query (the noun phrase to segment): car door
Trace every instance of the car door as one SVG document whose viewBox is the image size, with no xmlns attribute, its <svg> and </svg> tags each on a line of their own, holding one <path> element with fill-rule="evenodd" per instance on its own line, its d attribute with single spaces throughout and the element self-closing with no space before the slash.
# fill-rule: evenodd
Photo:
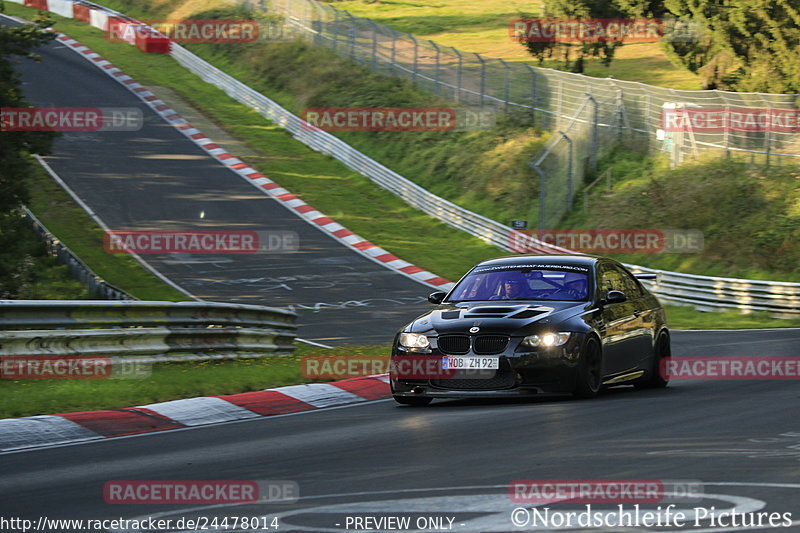
<svg viewBox="0 0 800 533">
<path fill-rule="evenodd" d="M 638 360 L 635 356 L 636 351 L 638 323 L 639 317 L 635 314 L 637 302 L 634 295 L 634 300 L 628 299 L 623 302 L 609 303 L 603 306 L 601 314 L 602 318 L 603 348 L 603 373 L 607 375 L 621 373 L 635 368 Z M 625 278 L 625 272 L 611 263 L 603 263 L 599 266 L 598 277 L 598 298 L 604 298 L 608 291 L 615 290 L 625 293 L 628 298 L 629 287 Z"/>
<path fill-rule="evenodd" d="M 634 333 L 631 348 L 632 352 L 624 356 L 635 366 L 640 366 L 645 359 L 652 355 L 656 323 L 656 312 L 642 287 L 641 283 L 624 267 L 617 266 L 622 272 L 624 282 L 627 288 L 625 292 L 629 299 L 633 304 L 634 320 L 632 326 Z"/>
</svg>

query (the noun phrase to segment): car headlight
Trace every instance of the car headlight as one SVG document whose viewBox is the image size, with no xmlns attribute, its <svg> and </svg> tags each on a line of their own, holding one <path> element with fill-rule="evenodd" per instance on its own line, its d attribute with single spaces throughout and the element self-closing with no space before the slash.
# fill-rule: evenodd
<svg viewBox="0 0 800 533">
<path fill-rule="evenodd" d="M 531 335 L 524 338 L 522 344 L 533 348 L 559 346 L 564 345 L 569 340 L 571 333 L 569 332 L 559 332 L 555 333 L 548 333 L 540 335 Z"/>
<path fill-rule="evenodd" d="M 399 337 L 399 342 L 402 347 L 409 349 L 426 349 L 431 345 L 428 339 L 425 335 L 413 333 L 401 333 Z"/>
</svg>

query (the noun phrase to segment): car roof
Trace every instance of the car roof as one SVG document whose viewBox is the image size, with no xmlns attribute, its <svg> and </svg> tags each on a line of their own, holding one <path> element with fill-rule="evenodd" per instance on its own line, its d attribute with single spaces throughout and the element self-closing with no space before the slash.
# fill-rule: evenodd
<svg viewBox="0 0 800 533">
<path fill-rule="evenodd" d="M 481 262 L 478 266 L 501 265 L 529 264 L 532 259 L 541 264 L 562 265 L 576 265 L 591 267 L 603 258 L 596 256 L 584 254 L 561 254 L 557 255 L 547 254 L 518 254 L 518 255 L 495 258 Z"/>
</svg>

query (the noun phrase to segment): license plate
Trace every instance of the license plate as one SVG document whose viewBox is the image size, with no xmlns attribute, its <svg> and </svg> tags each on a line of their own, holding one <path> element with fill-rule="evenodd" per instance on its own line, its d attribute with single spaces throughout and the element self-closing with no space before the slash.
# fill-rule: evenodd
<svg viewBox="0 0 800 533">
<path fill-rule="evenodd" d="M 457 370 L 464 369 L 473 369 L 477 370 L 484 369 L 499 369 L 499 358 L 493 357 L 471 357 L 446 356 L 442 358 L 442 369 L 453 369 Z"/>
</svg>

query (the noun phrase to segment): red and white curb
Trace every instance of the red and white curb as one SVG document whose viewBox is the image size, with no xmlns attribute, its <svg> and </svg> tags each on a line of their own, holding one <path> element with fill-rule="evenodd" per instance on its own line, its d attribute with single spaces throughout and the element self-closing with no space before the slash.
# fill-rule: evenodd
<svg viewBox="0 0 800 533">
<path fill-rule="evenodd" d="M 0 420 L 0 451 L 9 451 L 42 446 L 73 443 L 222 423 L 306 411 L 391 397 L 387 375 L 376 375 L 323 383 L 296 385 L 237 394 L 183 399 L 127 408 L 37 416 Z"/>
<path fill-rule="evenodd" d="M 358 253 L 377 263 L 417 281 L 441 290 L 449 290 L 454 284 L 448 280 L 401 259 L 373 243 L 361 237 L 309 205 L 287 190 L 224 150 L 163 102 L 153 93 L 92 50 L 66 35 L 58 33 L 58 41 L 78 53 L 88 61 L 127 88 L 157 113 L 168 123 L 176 128 L 215 159 L 260 190 L 277 200 L 293 213 Z"/>
</svg>

